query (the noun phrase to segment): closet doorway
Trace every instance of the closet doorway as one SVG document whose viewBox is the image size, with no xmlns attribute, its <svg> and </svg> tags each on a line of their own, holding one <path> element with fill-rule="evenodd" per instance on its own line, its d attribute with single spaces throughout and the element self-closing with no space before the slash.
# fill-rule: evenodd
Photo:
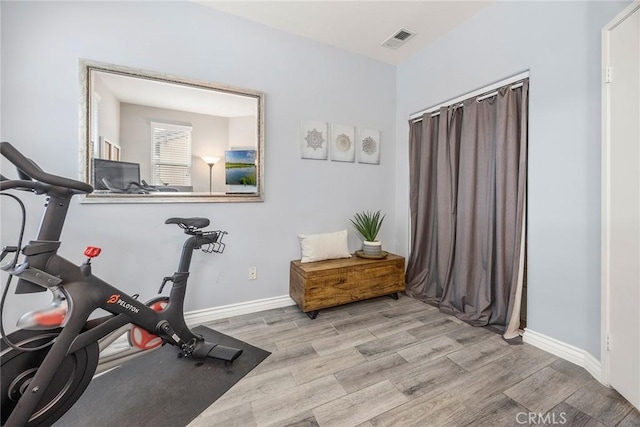
<svg viewBox="0 0 640 427">
<path fill-rule="evenodd" d="M 640 112 L 640 3 L 635 2 L 612 21 L 603 31 L 603 66 L 604 70 L 603 97 L 602 227 L 602 343 L 601 360 L 602 382 L 610 385 L 636 407 L 640 409 L 640 126 L 639 122 Z"/>
<path fill-rule="evenodd" d="M 528 110 L 529 78 L 526 72 L 411 116 L 409 146 L 411 245 L 406 274 L 407 292 L 410 296 L 439 306 L 440 310 L 475 326 L 490 326 L 502 330 L 506 339 L 519 337 L 524 279 L 526 233 Z"/>
</svg>

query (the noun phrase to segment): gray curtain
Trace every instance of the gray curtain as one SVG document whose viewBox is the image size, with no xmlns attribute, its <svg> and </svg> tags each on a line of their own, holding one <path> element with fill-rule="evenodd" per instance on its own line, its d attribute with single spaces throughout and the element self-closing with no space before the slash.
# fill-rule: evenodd
<svg viewBox="0 0 640 427">
<path fill-rule="evenodd" d="M 526 203 L 528 78 L 520 88 L 511 89 L 511 85 L 499 89 L 497 95 L 480 101 L 472 98 L 454 106 L 440 108 L 440 115 L 424 114 L 421 121 L 410 121 L 410 169 L 411 249 L 407 269 L 407 293 L 416 298 L 439 305 L 440 309 L 474 325 L 518 328 L 514 318 L 519 316 Z"/>
</svg>

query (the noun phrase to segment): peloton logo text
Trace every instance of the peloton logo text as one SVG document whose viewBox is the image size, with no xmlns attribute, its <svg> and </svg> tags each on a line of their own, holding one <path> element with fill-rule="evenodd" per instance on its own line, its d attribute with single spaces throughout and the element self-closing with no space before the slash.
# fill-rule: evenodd
<svg viewBox="0 0 640 427">
<path fill-rule="evenodd" d="M 119 294 L 113 294 L 107 301 L 108 304 L 117 304 L 133 312 L 134 313 L 138 313 L 139 311 L 140 310 L 131 304 L 126 302 L 121 299 Z"/>
</svg>

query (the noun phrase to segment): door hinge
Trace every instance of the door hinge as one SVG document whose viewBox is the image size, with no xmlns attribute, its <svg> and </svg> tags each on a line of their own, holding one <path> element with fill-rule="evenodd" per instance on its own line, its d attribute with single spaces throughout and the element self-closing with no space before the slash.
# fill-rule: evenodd
<svg viewBox="0 0 640 427">
<path fill-rule="evenodd" d="M 610 351 L 610 337 L 608 334 L 606 337 L 606 350 L 609 351 Z"/>
<path fill-rule="evenodd" d="M 612 81 L 612 67 L 606 67 L 605 70 L 605 83 L 611 83 Z"/>
</svg>

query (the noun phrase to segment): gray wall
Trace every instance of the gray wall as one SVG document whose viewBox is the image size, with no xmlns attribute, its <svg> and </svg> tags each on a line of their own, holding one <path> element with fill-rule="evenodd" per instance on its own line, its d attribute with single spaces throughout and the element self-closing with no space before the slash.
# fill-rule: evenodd
<svg viewBox="0 0 640 427">
<path fill-rule="evenodd" d="M 120 102 L 103 82 L 99 77 L 94 80 L 94 91 L 100 96 L 100 100 L 98 110 L 98 136 L 116 145 L 120 145 Z M 102 153 L 103 147 L 100 147 L 100 153 L 106 158 Z"/>
<path fill-rule="evenodd" d="M 228 230 L 226 253 L 219 255 L 195 254 L 186 310 L 194 310 L 289 294 L 289 261 L 300 257 L 297 235 L 351 228 L 348 221 L 355 211 L 381 209 L 389 215 L 380 236 L 387 250 L 395 250 L 394 216 L 395 124 L 395 67 L 226 15 L 191 2 L 2 2 L 2 82 L 1 138 L 12 142 L 49 172 L 72 177 L 78 176 L 79 58 L 135 67 L 263 91 L 266 95 L 265 196 L 264 203 L 93 205 L 72 204 L 62 239 L 61 254 L 75 262 L 82 262 L 85 245 L 99 245 L 104 251 L 93 263 L 94 273 L 129 292 L 140 292 L 142 301 L 154 295 L 163 276 L 173 273 L 184 236 L 177 227 L 164 225 L 164 219 L 173 216 L 209 216 L 214 227 Z M 300 122 L 308 118 L 381 130 L 382 145 L 380 166 L 299 159 Z M 30 215 L 27 236 L 34 236 L 44 199 L 26 194 Z M 3 240 L 15 225 L 15 209 L 3 202 L 2 222 Z M 9 324 L 30 298 L 13 296 L 14 305 L 5 315 Z M 248 281 L 248 267 L 257 266 L 258 280 Z M 350 250 L 358 249 L 359 240 L 350 229 Z"/>
<path fill-rule="evenodd" d="M 528 328 L 587 350 L 597 358 L 600 353 L 600 109 L 601 28 L 629 3 L 610 2 L 496 2 L 397 68 L 397 185 L 396 189 L 398 246 L 406 249 L 408 221 L 408 128 L 407 121 L 410 114 L 526 70 L 530 70 L 528 241 Z"/>
<path fill-rule="evenodd" d="M 229 129 L 228 149 L 239 148 L 252 148 L 257 147 L 257 137 L 256 120 L 255 116 L 244 116 L 240 117 L 228 118 Z"/>
<path fill-rule="evenodd" d="M 223 157 L 226 149 L 229 137 L 229 118 L 188 112 L 151 107 L 134 104 L 121 103 L 120 131 L 121 151 L 122 160 L 140 163 L 140 169 L 141 179 L 151 183 L 151 131 L 150 122 L 156 121 L 188 126 L 192 127 L 191 143 L 192 157 L 191 177 L 194 192 L 209 192 L 209 167 L 199 156 L 214 156 Z M 224 168 L 220 167 L 212 169 L 212 190 L 222 192 L 226 190 L 224 183 Z"/>
</svg>

